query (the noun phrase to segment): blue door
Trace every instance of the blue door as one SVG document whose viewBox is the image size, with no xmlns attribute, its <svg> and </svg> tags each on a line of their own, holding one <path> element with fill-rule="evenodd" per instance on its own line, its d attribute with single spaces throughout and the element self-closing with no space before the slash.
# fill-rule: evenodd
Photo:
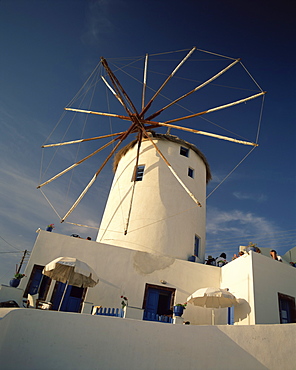
<svg viewBox="0 0 296 370">
<path fill-rule="evenodd" d="M 164 289 L 153 287 L 148 287 L 146 291 L 146 295 L 145 299 L 146 303 L 145 305 L 143 319 L 151 321 L 168 321 L 164 319 L 166 319 L 172 315 L 171 307 L 172 295 L 173 290 Z"/>
<path fill-rule="evenodd" d="M 144 313 L 144 320 L 156 321 L 155 320 L 156 316 L 158 307 L 159 293 L 159 291 L 155 289 L 149 289 L 148 292 L 146 301 L 146 305 Z"/>
<path fill-rule="evenodd" d="M 42 274 L 42 270 L 40 269 L 34 269 L 33 273 L 32 273 L 30 285 L 28 289 L 28 293 L 32 295 L 34 295 L 38 293 L 38 289 L 43 276 Z"/>
<path fill-rule="evenodd" d="M 84 288 L 77 287 L 69 285 L 68 286 L 64 296 L 60 310 L 66 312 L 80 312 L 81 303 L 84 295 Z M 52 310 L 58 310 L 66 285 L 66 283 L 56 282 L 56 284 L 51 301 L 53 302 Z"/>
<path fill-rule="evenodd" d="M 28 294 L 34 295 L 38 293 L 39 293 L 38 299 L 45 300 L 51 282 L 50 278 L 42 274 L 42 273 L 44 266 L 38 265 L 34 265 L 31 274 L 25 291 L 24 295 L 26 298 Z"/>
</svg>

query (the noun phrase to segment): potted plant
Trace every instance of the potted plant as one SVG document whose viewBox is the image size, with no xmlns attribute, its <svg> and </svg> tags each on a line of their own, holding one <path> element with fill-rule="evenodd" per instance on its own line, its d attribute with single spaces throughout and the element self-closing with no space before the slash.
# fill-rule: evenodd
<svg viewBox="0 0 296 370">
<path fill-rule="evenodd" d="M 175 305 L 174 304 L 173 311 L 174 315 L 177 316 L 181 317 L 183 313 L 184 309 L 186 309 L 187 303 L 188 302 L 186 302 L 182 304 L 180 303 L 179 303 Z"/>
<path fill-rule="evenodd" d="M 22 278 L 25 277 L 25 274 L 15 273 L 17 274 L 15 274 L 13 279 L 11 279 L 9 283 L 11 287 L 18 287 Z"/>
<path fill-rule="evenodd" d="M 122 295 L 121 294 L 121 300 L 122 298 L 121 304 L 123 310 L 127 305 L 128 307 L 128 298 Z"/>
<path fill-rule="evenodd" d="M 52 232 L 52 231 L 54 228 L 54 224 L 49 224 L 46 229 L 46 231 Z"/>
<path fill-rule="evenodd" d="M 246 250 L 247 252 L 252 251 L 257 252 L 257 247 L 255 243 L 251 242 L 250 242 L 247 247 Z"/>
</svg>

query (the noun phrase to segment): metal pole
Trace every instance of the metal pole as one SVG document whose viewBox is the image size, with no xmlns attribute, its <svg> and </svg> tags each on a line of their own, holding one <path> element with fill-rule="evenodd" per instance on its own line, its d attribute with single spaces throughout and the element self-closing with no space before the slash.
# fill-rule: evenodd
<svg viewBox="0 0 296 370">
<path fill-rule="evenodd" d="M 58 311 L 60 311 L 64 298 L 68 285 L 68 279 L 62 296 L 61 299 L 58 309 Z"/>
<path fill-rule="evenodd" d="M 23 264 L 25 257 L 28 252 L 29 251 L 25 250 L 19 266 L 17 269 L 16 274 L 20 273 L 21 268 Z"/>
</svg>

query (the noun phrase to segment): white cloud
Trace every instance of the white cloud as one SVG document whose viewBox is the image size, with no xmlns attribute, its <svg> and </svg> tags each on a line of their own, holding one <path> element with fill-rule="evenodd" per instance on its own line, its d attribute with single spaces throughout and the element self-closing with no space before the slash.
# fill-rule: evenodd
<svg viewBox="0 0 296 370">
<path fill-rule="evenodd" d="M 264 194 L 254 194 L 239 192 L 234 192 L 233 194 L 237 199 L 244 200 L 251 200 L 259 202 L 263 202 L 267 201 L 268 197 Z"/>
<path fill-rule="evenodd" d="M 97 43 L 100 38 L 107 34 L 109 34 L 114 31 L 114 26 L 110 20 L 111 18 L 110 11 L 111 13 L 111 5 L 114 6 L 110 1 L 104 0 L 100 0 L 98 1 L 94 1 L 89 4 L 89 10 L 87 15 L 87 19 L 86 30 L 81 37 L 83 42 L 92 44 Z"/>
<path fill-rule="evenodd" d="M 250 212 L 245 213 L 245 212 L 239 210 L 229 211 L 221 211 L 216 208 L 208 208 L 208 214 L 207 229 L 208 233 L 212 234 L 216 234 L 222 231 L 222 232 L 232 230 L 232 231 L 237 230 L 243 235 L 250 234 L 250 230 L 254 231 L 255 230 L 260 231 L 265 233 L 274 231 L 274 225 L 267 220 L 263 217 L 257 216 Z"/>
<path fill-rule="evenodd" d="M 222 211 L 217 208 L 208 207 L 207 214 L 207 253 L 212 254 L 224 252 L 231 256 L 236 253 L 240 245 L 247 245 L 250 241 L 257 243 L 259 247 L 271 247 L 275 248 L 275 245 L 278 245 L 278 239 L 276 235 L 279 230 L 272 222 L 265 218 L 250 212 L 245 212 L 240 210 L 226 211 Z"/>
</svg>

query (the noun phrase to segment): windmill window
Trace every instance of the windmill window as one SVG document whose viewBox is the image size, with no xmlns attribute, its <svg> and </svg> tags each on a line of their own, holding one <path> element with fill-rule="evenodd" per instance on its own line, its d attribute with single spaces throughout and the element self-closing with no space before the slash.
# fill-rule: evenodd
<svg viewBox="0 0 296 370">
<path fill-rule="evenodd" d="M 182 146 L 180 148 L 180 155 L 187 157 L 189 157 L 189 149 Z"/>
<path fill-rule="evenodd" d="M 194 178 L 194 169 L 193 169 L 190 167 L 188 167 L 188 176 L 192 178 Z"/>
<path fill-rule="evenodd" d="M 194 247 L 194 255 L 197 257 L 199 257 L 199 251 L 200 241 L 200 237 L 196 235 L 195 234 Z"/>
<path fill-rule="evenodd" d="M 139 165 L 136 170 L 132 181 L 142 181 L 143 178 L 145 165 Z"/>
</svg>

